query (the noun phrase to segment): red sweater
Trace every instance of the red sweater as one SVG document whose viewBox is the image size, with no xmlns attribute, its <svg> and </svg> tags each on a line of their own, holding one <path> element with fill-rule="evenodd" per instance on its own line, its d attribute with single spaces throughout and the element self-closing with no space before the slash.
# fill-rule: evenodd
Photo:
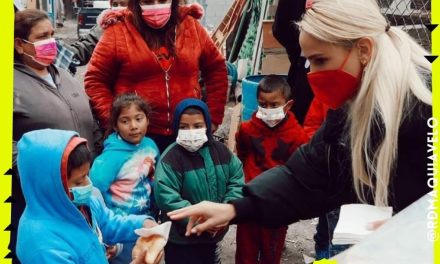
<svg viewBox="0 0 440 264">
<path fill-rule="evenodd" d="M 198 82 L 200 71 L 206 86 L 207 100 L 213 123 L 218 124 L 222 122 L 228 82 L 224 56 L 221 55 L 206 31 L 195 18 L 200 18 L 201 12 L 194 6 L 180 8 L 181 22 L 176 31 L 176 50 L 177 56 L 174 63 L 169 72 L 169 88 L 167 92 L 164 72 L 156 60 L 153 54 L 133 24 L 131 11 L 126 10 L 111 18 L 115 22 L 106 29 L 92 56 L 85 78 L 85 89 L 90 98 L 92 107 L 98 118 L 102 127 L 107 127 L 109 119 L 112 102 L 115 96 L 123 93 L 134 92 L 149 102 L 153 109 L 149 125 L 149 133 L 165 135 L 171 135 L 172 123 L 175 106 L 182 100 L 186 98 L 201 98 L 202 93 Z"/>
<path fill-rule="evenodd" d="M 308 141 L 308 137 L 292 112 L 288 111 L 286 118 L 274 128 L 270 128 L 261 120 L 257 118 L 254 113 L 250 121 L 242 123 L 236 135 L 237 147 L 237 155 L 242 162 L 245 176 L 245 182 L 249 182 L 264 171 L 274 167 L 285 163 L 293 152 L 301 145 Z"/>
</svg>

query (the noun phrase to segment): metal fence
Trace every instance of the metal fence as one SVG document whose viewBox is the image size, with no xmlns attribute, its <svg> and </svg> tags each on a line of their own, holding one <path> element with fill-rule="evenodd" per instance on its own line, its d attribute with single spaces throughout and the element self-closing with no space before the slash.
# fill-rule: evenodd
<svg viewBox="0 0 440 264">
<path fill-rule="evenodd" d="M 387 18 L 391 25 L 400 27 L 407 32 L 420 43 L 423 47 L 429 51 L 431 51 L 431 35 L 429 30 L 423 24 L 431 24 L 431 0 L 378 0 L 382 12 Z"/>
</svg>

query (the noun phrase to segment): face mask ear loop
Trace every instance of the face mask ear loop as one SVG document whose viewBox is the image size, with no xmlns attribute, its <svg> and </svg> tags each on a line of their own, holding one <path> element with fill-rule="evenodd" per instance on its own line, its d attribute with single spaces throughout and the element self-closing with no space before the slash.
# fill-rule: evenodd
<svg viewBox="0 0 440 264">
<path fill-rule="evenodd" d="M 339 68 L 338 70 L 343 70 L 343 69 L 345 65 L 348 60 L 348 57 L 349 59 L 351 53 L 352 53 L 353 48 L 351 48 L 349 52 L 345 58 L 342 64 Z"/>
</svg>

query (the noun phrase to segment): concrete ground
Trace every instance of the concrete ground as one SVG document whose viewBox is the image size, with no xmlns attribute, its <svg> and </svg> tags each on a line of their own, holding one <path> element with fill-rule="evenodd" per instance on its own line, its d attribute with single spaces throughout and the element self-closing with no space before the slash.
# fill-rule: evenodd
<svg viewBox="0 0 440 264">
<path fill-rule="evenodd" d="M 311 257 L 314 253 L 314 248 L 313 235 L 315 231 L 316 220 L 306 220 L 290 225 L 289 227 L 286 241 L 281 263 L 284 264 L 300 264 L 305 263 L 303 254 Z M 222 242 L 222 264 L 234 264 L 235 244 L 235 236 L 236 226 L 232 226 Z M 74 20 L 68 20 L 64 22 L 64 27 L 58 28 L 57 27 L 55 37 L 62 39 L 66 44 L 70 44 L 77 40 L 76 23 Z M 83 83 L 84 75 L 87 69 L 87 66 L 77 67 L 77 72 L 75 77 L 82 85 Z"/>
</svg>

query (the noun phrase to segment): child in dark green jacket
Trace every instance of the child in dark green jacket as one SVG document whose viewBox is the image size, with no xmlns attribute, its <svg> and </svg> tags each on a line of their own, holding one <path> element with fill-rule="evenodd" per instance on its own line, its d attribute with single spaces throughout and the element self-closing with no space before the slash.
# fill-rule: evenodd
<svg viewBox="0 0 440 264">
<path fill-rule="evenodd" d="M 163 221 L 169 220 L 165 213 L 204 201 L 211 201 L 225 203 L 231 200 L 242 197 L 242 188 L 244 180 L 242 165 L 239 159 L 227 149 L 226 145 L 213 140 L 211 130 L 211 120 L 207 105 L 199 99 L 185 99 L 176 106 L 174 117 L 174 132 L 177 136 L 176 141 L 167 148 L 161 157 L 155 173 L 155 198 L 158 206 L 162 211 Z M 176 263 L 181 264 L 199 264 L 220 263 L 218 252 L 218 242 L 222 240 L 228 229 L 213 230 L 200 236 L 185 237 L 185 232 L 187 221 L 183 221 L 174 221 L 170 232 L 170 236 L 165 251 L 165 263 L 170 264 Z"/>
</svg>

